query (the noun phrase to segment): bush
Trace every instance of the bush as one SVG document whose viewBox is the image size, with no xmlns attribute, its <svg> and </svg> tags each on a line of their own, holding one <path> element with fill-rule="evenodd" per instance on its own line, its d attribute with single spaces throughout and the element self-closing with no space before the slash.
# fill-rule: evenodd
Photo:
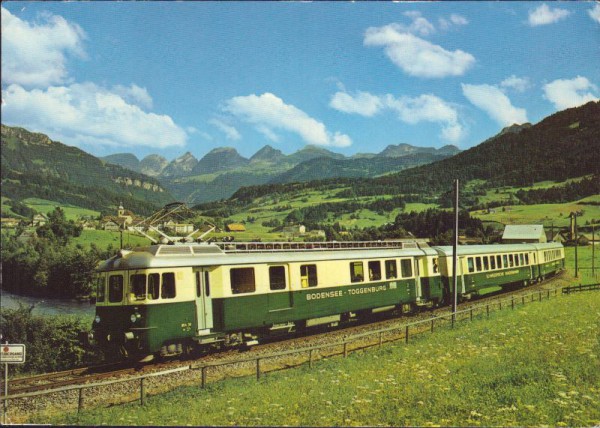
<svg viewBox="0 0 600 428">
<path fill-rule="evenodd" d="M 81 319 L 74 316 L 37 316 L 32 314 L 34 306 L 27 307 L 20 305 L 19 309 L 3 309 L 1 315 L 3 340 L 13 343 L 24 344 L 26 348 L 26 360 L 24 364 L 15 365 L 15 372 L 42 373 L 66 370 L 99 361 L 99 356 L 85 349 L 79 341 L 78 332 L 89 330 L 89 326 Z"/>
</svg>

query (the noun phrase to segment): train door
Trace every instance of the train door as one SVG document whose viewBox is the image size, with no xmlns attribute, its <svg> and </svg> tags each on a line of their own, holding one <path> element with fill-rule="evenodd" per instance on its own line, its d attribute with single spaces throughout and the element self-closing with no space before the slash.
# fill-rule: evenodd
<svg viewBox="0 0 600 428">
<path fill-rule="evenodd" d="M 462 294 L 466 293 L 466 288 L 465 284 L 464 273 L 465 258 L 464 256 L 462 257 L 458 257 L 457 264 L 457 286 L 462 288 L 458 290 L 462 289 Z"/>
<path fill-rule="evenodd" d="M 202 335 L 209 334 L 211 329 L 213 328 L 213 315 L 211 294 L 209 274 L 208 270 L 200 269 L 195 272 L 196 287 L 195 300 L 197 327 L 197 335 Z"/>
<path fill-rule="evenodd" d="M 268 298 L 269 310 L 270 312 L 290 309 L 293 305 L 292 298 L 292 294 L 290 290 L 290 283 L 288 273 L 288 265 L 273 265 L 269 267 L 269 289 Z"/>
<path fill-rule="evenodd" d="M 414 271 L 416 288 L 416 297 L 417 301 L 419 301 L 423 295 L 420 271 L 419 260 L 421 260 L 417 257 L 415 257 L 414 260 Z"/>
</svg>

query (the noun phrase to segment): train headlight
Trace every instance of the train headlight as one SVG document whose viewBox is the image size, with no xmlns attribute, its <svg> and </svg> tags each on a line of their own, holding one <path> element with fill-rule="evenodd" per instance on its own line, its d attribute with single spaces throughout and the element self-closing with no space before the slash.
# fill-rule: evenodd
<svg viewBox="0 0 600 428">
<path fill-rule="evenodd" d="M 99 324 L 101 319 L 99 315 L 96 315 L 94 321 L 97 324 Z"/>
<path fill-rule="evenodd" d="M 141 316 L 140 314 L 136 312 L 137 313 L 132 314 L 130 318 L 131 322 L 134 323 L 140 318 L 141 318 Z"/>
</svg>

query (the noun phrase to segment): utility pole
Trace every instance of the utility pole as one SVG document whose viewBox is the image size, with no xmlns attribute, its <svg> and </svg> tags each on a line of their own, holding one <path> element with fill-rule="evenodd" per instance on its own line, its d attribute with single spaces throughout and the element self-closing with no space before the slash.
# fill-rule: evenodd
<svg viewBox="0 0 600 428">
<path fill-rule="evenodd" d="M 579 277 L 578 272 L 578 244 L 577 217 L 577 213 L 573 212 L 574 220 L 574 229 L 575 249 L 575 277 L 577 278 Z"/>
<path fill-rule="evenodd" d="M 458 235 L 458 208 L 459 180 L 455 178 L 454 183 L 454 229 L 453 252 L 452 266 L 453 268 L 453 300 L 452 305 L 453 321 L 457 310 L 457 259 Z"/>
</svg>

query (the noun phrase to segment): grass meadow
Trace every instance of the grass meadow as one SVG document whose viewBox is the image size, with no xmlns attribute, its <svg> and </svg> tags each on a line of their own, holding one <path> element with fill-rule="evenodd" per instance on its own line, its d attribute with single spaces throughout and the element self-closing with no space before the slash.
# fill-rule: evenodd
<svg viewBox="0 0 600 428">
<path fill-rule="evenodd" d="M 149 397 L 144 407 L 136 403 L 84 411 L 78 416 L 73 414 L 35 420 L 36 423 L 91 425 L 195 425 L 258 426 L 273 425 L 312 426 L 592 426 L 600 424 L 600 292 L 586 292 L 515 307 L 514 311 L 493 312 L 488 319 L 483 318 L 415 338 L 408 344 L 399 343 L 350 354 L 348 358 L 337 357 L 316 362 L 312 370 L 308 366 L 266 374 L 257 382 L 254 377 L 239 378 L 207 385 L 204 391 L 197 386 L 180 388 L 169 393 Z"/>
</svg>

